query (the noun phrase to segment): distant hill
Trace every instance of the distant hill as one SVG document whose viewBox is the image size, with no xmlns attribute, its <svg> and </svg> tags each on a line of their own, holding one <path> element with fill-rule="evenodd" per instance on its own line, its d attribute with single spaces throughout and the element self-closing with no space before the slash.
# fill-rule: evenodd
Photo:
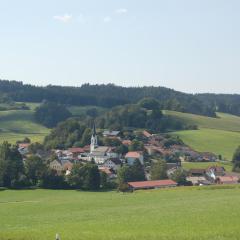
<svg viewBox="0 0 240 240">
<path fill-rule="evenodd" d="M 21 82 L 14 81 L 0 80 L 0 93 L 6 94 L 15 101 L 20 102 L 39 102 L 46 100 L 70 105 L 81 106 L 86 106 L 90 105 L 110 108 L 114 106 L 138 102 L 140 100 L 147 97 L 152 97 L 158 99 L 162 109 L 166 109 L 209 116 L 215 116 L 215 108 L 212 106 L 210 107 L 194 95 L 180 92 L 170 89 L 162 87 L 122 87 L 111 84 L 103 85 L 93 85 L 85 84 L 80 87 L 72 87 L 52 86 L 40 87 L 24 84 Z"/>
</svg>

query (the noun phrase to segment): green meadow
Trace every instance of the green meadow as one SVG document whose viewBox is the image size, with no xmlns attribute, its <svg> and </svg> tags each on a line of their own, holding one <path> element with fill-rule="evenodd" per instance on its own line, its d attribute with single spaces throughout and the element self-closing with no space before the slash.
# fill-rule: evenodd
<svg viewBox="0 0 240 240">
<path fill-rule="evenodd" d="M 230 240 L 235 240 L 240 239 L 240 230 L 239 226 L 240 222 L 240 208 L 237 207 L 240 202 L 240 189 L 238 186 L 228 187 L 223 187 L 190 187 L 171 189 L 140 191 L 126 194 L 114 192 L 86 192 L 67 190 L 19 190 L 21 191 L 8 190 L 0 192 L 0 240 L 50 240 L 55 239 L 55 234 L 59 233 L 62 240 L 83 240 L 87 239 L 92 240 L 103 240 L 107 239 L 120 240 L 141 240 L 145 239 L 158 240 Z"/>
<path fill-rule="evenodd" d="M 228 114 L 221 113 L 217 113 L 218 118 L 213 118 L 196 115 L 192 114 L 182 113 L 171 111 L 165 111 L 165 114 L 172 116 L 174 116 L 185 123 L 198 125 L 199 129 L 197 130 L 190 130 L 174 132 L 173 134 L 177 135 L 187 144 L 193 148 L 199 151 L 206 152 L 212 152 L 218 155 L 222 155 L 226 160 L 231 160 L 234 152 L 240 144 L 240 117 L 235 116 Z"/>
<path fill-rule="evenodd" d="M 33 118 L 33 111 L 31 110 L 11 110 L 7 111 L 0 111 L 0 142 L 7 141 L 11 143 L 15 143 L 17 140 L 21 140 L 25 137 L 29 137 L 32 141 L 33 142 L 41 142 L 45 136 L 49 133 L 49 129 L 48 129 L 41 125 L 35 122 Z"/>
</svg>

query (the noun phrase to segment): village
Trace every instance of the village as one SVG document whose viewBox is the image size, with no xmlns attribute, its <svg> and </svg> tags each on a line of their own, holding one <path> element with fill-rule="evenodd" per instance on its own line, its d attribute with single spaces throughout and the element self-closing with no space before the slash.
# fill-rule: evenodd
<svg viewBox="0 0 240 240">
<path fill-rule="evenodd" d="M 198 152 L 183 143 L 179 138 L 158 134 L 151 134 L 145 130 L 137 133 L 140 145 L 140 149 L 133 151 L 128 149 L 134 144 L 134 140 L 122 135 L 120 131 L 113 131 L 107 130 L 97 133 L 95 124 L 93 124 L 91 140 L 90 144 L 83 147 L 74 147 L 67 149 L 52 149 L 51 152 L 56 158 L 49 163 L 49 168 L 57 172 L 58 175 L 70 176 L 73 165 L 77 163 L 83 163 L 94 162 L 98 167 L 99 171 L 105 173 L 109 181 L 116 181 L 118 171 L 123 165 L 132 166 L 135 161 L 139 161 L 144 169 L 145 175 L 145 181 L 127 182 L 128 187 L 132 190 L 143 189 L 150 189 L 170 187 L 175 187 L 180 184 L 170 178 L 176 171 L 182 169 L 183 162 L 208 162 L 213 164 L 205 169 L 190 169 L 186 171 L 186 185 L 192 185 L 196 186 L 220 184 L 239 184 L 240 174 L 227 172 L 224 168 L 215 164 L 220 158 L 212 153 L 202 152 Z M 157 159 L 164 159 L 166 162 L 166 171 L 167 179 L 156 180 L 152 180 L 150 170 L 151 163 L 159 160 Z M 98 135 L 108 140 L 109 143 L 119 141 L 128 150 L 124 153 L 119 153 L 115 146 L 100 146 L 98 142 Z M 18 149 L 23 158 L 28 155 L 28 148 L 30 144 L 26 143 L 20 143 Z"/>
</svg>

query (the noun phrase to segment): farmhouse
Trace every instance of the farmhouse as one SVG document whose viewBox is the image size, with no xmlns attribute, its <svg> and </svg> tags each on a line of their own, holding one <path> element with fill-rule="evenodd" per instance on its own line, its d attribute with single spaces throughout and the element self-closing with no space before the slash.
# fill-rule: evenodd
<svg viewBox="0 0 240 240">
<path fill-rule="evenodd" d="M 24 155 L 28 153 L 29 152 L 28 147 L 31 145 L 28 143 L 22 143 L 18 144 L 18 150 L 21 155 Z"/>
<path fill-rule="evenodd" d="M 239 177 L 235 176 L 219 176 L 218 178 L 217 176 L 216 183 L 219 184 L 235 184 L 239 183 Z"/>
<path fill-rule="evenodd" d="M 132 182 L 128 182 L 129 188 L 133 190 L 146 189 L 154 189 L 161 188 L 176 187 L 177 185 L 177 183 L 171 180 L 167 179 L 168 180 L 158 180 L 148 181 Z"/>
<path fill-rule="evenodd" d="M 127 160 L 128 165 L 134 165 L 132 164 L 136 161 L 135 160 L 139 159 L 140 162 L 143 166 L 144 162 L 144 158 L 142 152 L 132 151 L 128 152 L 125 156 L 126 162 Z"/>
<path fill-rule="evenodd" d="M 70 161 L 66 160 L 61 160 L 63 161 L 57 160 L 55 160 L 51 162 L 50 165 L 50 169 L 54 170 L 59 174 L 60 174 L 64 171 L 71 171 L 73 165 Z"/>
<path fill-rule="evenodd" d="M 212 183 L 205 178 L 207 177 L 201 176 L 194 176 L 192 177 L 187 177 L 186 179 L 187 181 L 192 183 L 192 185 L 209 185 Z"/>
<path fill-rule="evenodd" d="M 204 169 L 190 169 L 189 172 L 190 176 L 204 176 L 206 172 L 206 170 Z"/>
<path fill-rule="evenodd" d="M 103 136 L 106 137 L 117 137 L 120 133 L 120 131 L 112 131 L 106 130 L 103 132 Z"/>
<path fill-rule="evenodd" d="M 145 130 L 141 133 L 143 133 L 144 137 L 149 138 L 153 135 L 149 133 L 149 132 Z"/>
<path fill-rule="evenodd" d="M 79 155 L 85 152 L 86 151 L 82 148 L 74 147 L 76 148 L 70 148 L 69 147 L 68 152 L 73 156 L 71 157 L 75 159 L 78 158 Z"/>
<path fill-rule="evenodd" d="M 122 164 L 122 162 L 117 158 L 111 158 L 107 160 L 103 163 L 103 167 L 105 167 L 115 170 L 113 171 L 117 171 Z"/>
</svg>

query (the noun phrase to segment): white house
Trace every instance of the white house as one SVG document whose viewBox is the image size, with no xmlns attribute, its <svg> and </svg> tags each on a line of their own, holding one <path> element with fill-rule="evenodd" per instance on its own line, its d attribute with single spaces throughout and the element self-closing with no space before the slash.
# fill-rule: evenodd
<svg viewBox="0 0 240 240">
<path fill-rule="evenodd" d="M 115 158 L 111 159 L 113 158 L 106 160 L 103 165 L 103 167 L 106 167 L 114 170 L 115 171 L 116 171 L 121 167 L 122 163 L 119 159 Z"/>
</svg>

